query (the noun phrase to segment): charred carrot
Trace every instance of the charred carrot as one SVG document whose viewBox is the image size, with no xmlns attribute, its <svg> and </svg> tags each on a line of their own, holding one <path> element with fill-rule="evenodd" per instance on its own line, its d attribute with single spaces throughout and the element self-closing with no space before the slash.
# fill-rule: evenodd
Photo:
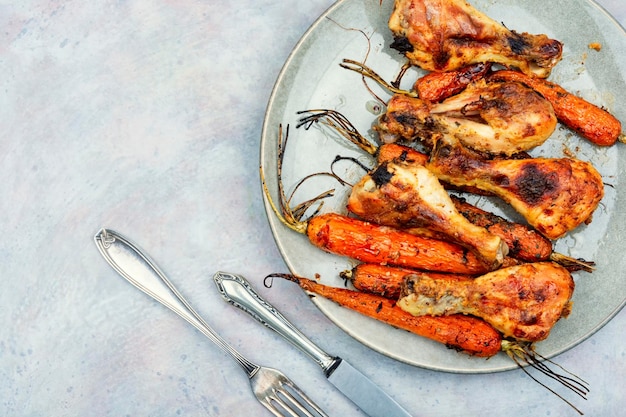
<svg viewBox="0 0 626 417">
<path fill-rule="evenodd" d="M 404 90 L 398 87 L 400 80 L 390 83 L 372 69 L 363 63 L 348 59 L 344 59 L 340 65 L 341 67 L 361 74 L 364 78 L 368 78 L 374 81 L 387 90 L 393 93 L 406 95 L 430 102 L 438 102 L 443 100 L 462 91 L 473 81 L 477 80 L 486 76 L 492 66 L 488 63 L 479 63 L 467 66 L 459 69 L 446 72 L 431 72 L 419 78 L 414 84 L 412 90 Z"/>
<path fill-rule="evenodd" d="M 415 271 L 408 269 L 375 264 L 370 264 L 362 263 L 347 271 L 342 272 L 340 276 L 345 279 L 349 280 L 357 290 L 368 293 L 382 296 L 386 298 L 397 300 L 400 295 L 402 285 L 406 276 L 415 273 Z M 447 274 L 432 272 L 423 272 L 428 276 L 434 279 L 467 280 L 473 279 L 471 275 L 451 274 Z"/>
<path fill-rule="evenodd" d="M 500 70 L 489 75 L 490 79 L 519 82 L 535 90 L 551 103 L 558 119 L 567 126 L 592 142 L 598 145 L 605 146 L 613 145 L 621 135 L 621 122 L 607 111 L 569 92 L 560 86 L 546 80 L 528 76 L 520 72 L 509 70 Z"/>
<path fill-rule="evenodd" d="M 282 274 L 274 274 L 270 277 L 281 277 L 297 283 L 302 289 L 310 293 L 316 294 L 335 302 L 342 306 L 390 325 L 444 344 L 449 347 L 480 357 L 489 357 L 498 353 L 502 347 L 502 340 L 500 334 L 484 321 L 470 316 L 460 315 L 454 315 L 438 317 L 428 316 L 414 316 L 405 312 L 395 305 L 395 301 L 381 296 L 346 289 L 327 286 L 305 278 Z"/>
<path fill-rule="evenodd" d="M 429 156 L 426 154 L 408 146 L 392 143 L 384 144 L 378 147 L 375 154 L 378 163 L 389 161 L 399 161 L 424 165 L 428 162 Z"/>
<path fill-rule="evenodd" d="M 477 274 L 486 272 L 490 269 L 480 261 L 473 253 L 458 245 L 440 240 L 432 239 L 414 235 L 388 227 L 374 224 L 334 213 L 328 213 L 309 218 L 306 231 L 309 241 L 317 247 L 331 253 L 346 256 L 363 262 L 397 266 L 420 270 L 467 274 Z"/>
<path fill-rule="evenodd" d="M 533 229 L 523 224 L 509 221 L 492 213 L 488 212 L 468 203 L 463 199 L 456 197 L 451 197 L 458 211 L 472 223 L 476 225 L 484 227 L 490 232 L 502 238 L 509 248 L 509 255 L 518 259 L 529 262 L 548 260 L 552 252 L 552 242 Z"/>
<path fill-rule="evenodd" d="M 557 365 L 565 374 L 560 374 L 547 366 L 552 362 L 548 360 L 541 362 L 542 357 L 535 352 L 532 344 L 513 340 L 504 340 L 498 331 L 484 321 L 475 317 L 457 314 L 446 316 L 414 316 L 400 309 L 393 300 L 379 296 L 346 289 L 327 286 L 308 279 L 288 274 L 271 274 L 267 278 L 280 277 L 296 283 L 311 296 L 318 295 L 361 314 L 400 329 L 408 331 L 416 335 L 444 344 L 448 347 L 478 357 L 491 357 L 501 351 L 507 354 L 519 367 L 525 373 L 582 414 L 572 403 L 547 386 L 540 382 L 525 369 L 524 365 L 530 366 L 583 398 L 589 391 L 588 384 L 577 376 Z"/>
<path fill-rule="evenodd" d="M 594 268 L 594 263 L 580 259 L 575 259 L 553 251 L 553 246 L 551 241 L 533 229 L 523 224 L 509 221 L 499 216 L 481 209 L 468 203 L 463 198 L 451 196 L 458 211 L 474 224 L 485 227 L 492 233 L 502 238 L 509 248 L 509 256 L 516 259 L 526 262 L 553 261 L 566 268 L 571 272 L 580 271 L 592 272 Z"/>
<path fill-rule="evenodd" d="M 464 90 L 468 84 L 485 76 L 490 69 L 490 64 L 486 63 L 478 63 L 466 67 L 451 71 L 445 72 L 431 72 L 419 78 L 415 83 L 413 87 L 420 99 L 432 102 L 439 102 Z"/>
</svg>

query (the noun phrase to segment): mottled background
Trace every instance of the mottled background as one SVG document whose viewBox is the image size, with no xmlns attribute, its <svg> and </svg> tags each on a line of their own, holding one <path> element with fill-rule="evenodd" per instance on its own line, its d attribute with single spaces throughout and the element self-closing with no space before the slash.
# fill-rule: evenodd
<svg viewBox="0 0 626 417">
<path fill-rule="evenodd" d="M 241 273 L 257 284 L 260 292 L 324 349 L 347 358 L 417 416 L 513 415 L 518 416 L 572 416 L 574 411 L 518 371 L 481 375 L 460 375 L 435 372 L 404 365 L 364 347 L 335 326 L 293 285 L 279 284 L 269 291 L 258 283 L 266 273 L 286 270 L 267 225 L 258 180 L 258 157 L 261 126 L 271 89 L 285 59 L 303 33 L 332 2 L 328 0 L 152 1 L 74 1 L 24 0 L 0 2 L 0 211 L 2 215 L 0 253 L 0 416 L 214 416 L 267 415 L 250 393 L 245 375 L 230 359 L 180 319 L 130 287 L 102 261 L 91 239 L 101 226 L 116 228 L 145 247 L 194 305 L 223 336 L 254 361 L 282 369 L 334 416 L 362 415 L 324 380 L 318 367 L 289 345 L 220 299 L 210 278 L 217 269 Z M 558 357 L 558 362 L 586 379 L 592 388 L 588 401 L 573 399 L 589 416 L 618 416 L 626 406 L 622 387 L 626 372 L 623 332 L 626 317 L 624 311 L 590 339 Z M 624 26 L 626 22 L 626 4 L 621 0 L 601 0 L 601 4 Z"/>
</svg>

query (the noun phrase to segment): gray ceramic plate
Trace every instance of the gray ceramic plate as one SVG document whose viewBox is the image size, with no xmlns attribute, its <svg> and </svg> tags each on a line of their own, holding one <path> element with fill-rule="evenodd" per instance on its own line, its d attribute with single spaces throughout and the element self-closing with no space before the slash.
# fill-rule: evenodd
<svg viewBox="0 0 626 417">
<path fill-rule="evenodd" d="M 363 61 L 367 56 L 367 64 L 388 80 L 394 77 L 403 63 L 402 56 L 387 47 L 392 39 L 386 26 L 393 2 L 387 0 L 346 0 L 338 2 L 319 18 L 296 46 L 279 76 L 268 106 L 262 136 L 260 159 L 270 189 L 276 199 L 276 150 L 279 124 L 291 125 L 290 140 L 283 171 L 283 181 L 288 191 L 301 179 L 310 173 L 327 171 L 336 155 L 352 156 L 371 166 L 371 158 L 322 129 L 294 129 L 299 117 L 296 112 L 307 109 L 330 108 L 340 111 L 363 133 L 367 134 L 377 115 L 375 102 L 358 74 L 341 68 L 338 64 L 345 58 Z M 533 151 L 534 155 L 563 156 L 565 150 L 575 153 L 578 158 L 592 161 L 603 176 L 606 184 L 606 195 L 589 226 L 582 227 L 556 243 L 556 249 L 567 255 L 596 261 L 597 269 L 593 274 L 577 273 L 573 312 L 569 318 L 558 322 L 548 339 L 537 345 L 537 350 L 545 356 L 552 357 L 576 345 L 597 331 L 624 306 L 626 291 L 626 258 L 622 254 L 626 238 L 626 193 L 624 184 L 626 161 L 621 144 L 603 149 L 593 146 L 564 128 L 559 128 L 545 145 Z M 626 120 L 626 102 L 618 96 L 626 91 L 624 61 L 626 54 L 626 38 L 624 29 L 596 4 L 588 0 L 568 0 L 560 2 L 547 2 L 543 0 L 474 0 L 473 5 L 510 28 L 521 32 L 544 33 L 565 43 L 563 58 L 549 78 L 592 102 L 610 109 L 620 120 Z M 375 350 L 398 360 L 418 366 L 442 371 L 475 373 L 501 371 L 516 367 L 503 353 L 486 361 L 447 349 L 441 345 L 364 317 L 317 297 L 314 301 L 323 313 L 353 337 Z M 269 221 L 279 248 L 290 270 L 299 275 L 311 277 L 319 274 L 323 283 L 336 286 L 344 285 L 337 273 L 353 267 L 354 261 L 325 253 L 312 246 L 307 239 L 282 225 L 267 205 Z M 343 212 L 348 190 L 329 180 L 307 181 L 307 186 L 299 191 L 294 200 L 300 202 L 332 187 L 337 187 L 335 198 L 326 201 L 324 210 Z M 354 181 L 364 173 L 352 164 L 337 167 L 343 177 Z M 483 200 L 477 202 L 494 211 L 501 210 L 497 203 Z M 389 96 L 371 82 L 372 89 L 384 99 Z M 591 42 L 601 43 L 600 52 L 588 48 Z M 404 80 L 414 80 L 418 72 L 406 74 Z"/>
</svg>

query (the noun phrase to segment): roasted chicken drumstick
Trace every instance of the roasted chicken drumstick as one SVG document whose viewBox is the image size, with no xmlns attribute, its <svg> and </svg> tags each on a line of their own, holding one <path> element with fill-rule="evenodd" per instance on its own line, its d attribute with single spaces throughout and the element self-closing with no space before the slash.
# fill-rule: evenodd
<svg viewBox="0 0 626 417">
<path fill-rule="evenodd" d="M 597 145 L 606 146 L 612 145 L 623 135 L 621 131 L 622 127 L 619 120 L 605 109 L 597 106 L 569 92 L 559 85 L 546 80 L 528 76 L 520 72 L 507 70 L 500 70 L 491 74 L 488 78 L 503 81 L 514 81 L 522 83 L 535 90 L 551 103 L 558 119 L 567 126 Z"/>
<path fill-rule="evenodd" d="M 381 117 L 376 127 L 382 142 L 389 143 L 402 139 L 407 140 L 419 139 L 428 143 L 438 136 L 443 134 L 456 136 L 464 145 L 482 152 L 510 155 L 531 149 L 543 143 L 555 131 L 557 119 L 550 103 L 533 90 L 518 83 L 488 83 L 481 80 L 471 84 L 462 92 L 436 104 L 401 94 L 396 94 L 388 101 L 386 113 Z"/>
<path fill-rule="evenodd" d="M 489 232 L 483 227 L 474 225 L 458 212 L 454 203 L 437 178 L 422 165 L 397 162 L 385 162 L 378 166 L 353 187 L 347 205 L 348 210 L 366 220 L 383 225 L 402 228 L 424 227 L 444 235 L 447 240 L 457 243 L 472 251 L 492 270 L 500 266 L 508 252 L 508 247 L 500 237 Z"/>
<path fill-rule="evenodd" d="M 571 158 L 485 159 L 463 147 L 454 137 L 446 136 L 437 141 L 426 167 L 441 180 L 457 186 L 472 186 L 489 192 L 505 200 L 537 230 L 549 239 L 557 239 L 581 224 L 589 221 L 604 194 L 604 188 L 601 176 L 591 163 Z"/>
<path fill-rule="evenodd" d="M 388 24 L 395 38 L 391 47 L 403 53 L 411 63 L 429 71 L 447 71 L 463 67 L 473 63 L 490 62 L 501 64 L 507 67 L 517 68 L 527 74 L 547 78 L 552 68 L 561 58 L 563 44 L 542 34 L 538 35 L 514 32 L 477 10 L 464 0 L 396 0 L 394 9 Z"/>
<path fill-rule="evenodd" d="M 572 276 L 565 268 L 550 262 L 525 264 L 501 269 L 486 274 L 473 280 L 445 279 L 434 279 L 419 273 L 407 275 L 397 306 L 415 316 L 430 315 L 468 314 L 482 318 L 505 336 L 532 342 L 543 340 L 548 336 L 553 326 L 560 318 L 569 314 L 571 307 L 570 300 L 574 290 L 574 282 Z"/>
</svg>

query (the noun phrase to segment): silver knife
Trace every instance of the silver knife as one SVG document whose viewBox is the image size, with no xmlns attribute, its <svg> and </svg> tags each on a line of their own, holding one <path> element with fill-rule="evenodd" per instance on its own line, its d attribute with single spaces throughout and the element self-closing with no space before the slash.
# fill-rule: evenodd
<svg viewBox="0 0 626 417">
<path fill-rule="evenodd" d="M 247 312 L 263 324 L 276 332 L 313 359 L 322 369 L 328 380 L 370 417 L 411 417 L 411 415 L 379 387 L 345 360 L 339 357 L 330 355 L 318 347 L 296 328 L 279 312 L 270 304 L 258 295 L 247 280 L 239 275 L 223 272 L 217 272 L 213 278 L 223 298 L 231 304 Z"/>
</svg>

